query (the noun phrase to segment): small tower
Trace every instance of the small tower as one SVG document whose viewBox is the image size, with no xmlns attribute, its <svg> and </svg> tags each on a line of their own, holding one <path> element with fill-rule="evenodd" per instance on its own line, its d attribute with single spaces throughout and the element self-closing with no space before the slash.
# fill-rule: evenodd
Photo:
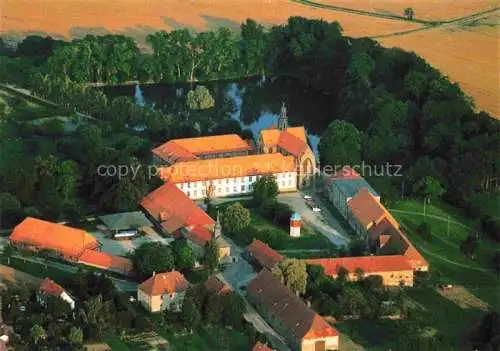
<svg viewBox="0 0 500 351">
<path fill-rule="evenodd" d="M 278 120 L 278 129 L 282 131 L 283 131 L 288 128 L 288 124 L 287 109 L 284 101 L 282 102 L 281 111 Z"/>
<path fill-rule="evenodd" d="M 219 211 L 217 211 L 217 216 L 216 223 L 214 227 L 214 237 L 217 238 L 221 236 L 222 229 L 221 227 Z"/>
<path fill-rule="evenodd" d="M 293 213 L 290 219 L 290 236 L 293 237 L 300 237 L 301 221 L 301 216 L 297 213 Z"/>
</svg>

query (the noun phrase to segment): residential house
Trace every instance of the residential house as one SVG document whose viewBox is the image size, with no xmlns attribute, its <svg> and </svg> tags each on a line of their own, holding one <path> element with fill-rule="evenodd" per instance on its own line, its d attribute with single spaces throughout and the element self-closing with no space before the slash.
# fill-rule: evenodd
<svg viewBox="0 0 500 351">
<path fill-rule="evenodd" d="M 223 281 L 215 275 L 212 275 L 205 281 L 204 286 L 207 292 L 217 295 L 224 295 L 229 294 L 234 292 L 230 285 L 229 285 Z"/>
<path fill-rule="evenodd" d="M 413 286 L 414 276 L 413 271 L 413 267 L 405 257 L 401 255 L 394 255 L 390 256 L 374 256 L 354 257 L 332 258 L 310 259 L 305 260 L 307 264 L 322 266 L 325 274 L 334 278 L 337 278 L 340 266 L 347 270 L 349 280 L 354 281 L 358 280 L 358 273 L 360 269 L 363 273 L 363 277 L 376 275 L 381 276 L 383 285 L 386 286 Z"/>
<path fill-rule="evenodd" d="M 268 245 L 257 239 L 254 239 L 252 243 L 246 248 L 245 253 L 246 258 L 259 270 L 265 268 L 271 270 L 274 265 L 284 260 L 284 257 L 276 251 L 268 246 Z"/>
<path fill-rule="evenodd" d="M 188 289 L 189 283 L 181 273 L 177 271 L 170 271 L 172 272 L 160 273 L 155 273 L 150 278 L 138 285 L 137 294 L 137 298 L 149 312 L 158 312 L 166 310 L 178 312 L 181 310 L 186 290 Z"/>
<path fill-rule="evenodd" d="M 34 251 L 47 250 L 65 259 L 77 261 L 86 249 L 94 250 L 100 247 L 100 243 L 91 235 L 84 230 L 73 228 L 60 224 L 54 223 L 32 217 L 28 217 L 18 224 L 14 229 L 9 238 L 11 244 L 17 247 L 27 249 Z"/>
<path fill-rule="evenodd" d="M 267 269 L 263 269 L 250 283 L 247 288 L 249 301 L 255 306 L 257 310 L 276 331 L 283 336 L 293 349 L 297 351 L 316 351 L 337 350 L 339 347 L 339 334 L 337 330 L 328 324 L 325 320 L 309 307 L 296 295 L 281 283 L 280 279 L 276 277 Z"/>
<path fill-rule="evenodd" d="M 155 164 L 171 165 L 177 162 L 208 159 L 231 157 L 248 155 L 253 152 L 253 148 L 250 142 L 244 140 L 237 134 L 220 135 L 200 137 L 177 139 L 171 140 L 159 146 L 152 150 Z"/>
<path fill-rule="evenodd" d="M 66 302 L 70 306 L 71 310 L 75 310 L 75 301 L 61 286 L 50 279 L 46 277 L 41 283 L 39 289 L 37 293 L 37 300 L 40 304 L 44 305 L 46 301 L 46 298 L 48 295 L 57 297 Z"/>
<path fill-rule="evenodd" d="M 380 197 L 374 189 L 370 186 L 368 182 L 359 175 L 356 171 L 351 168 L 346 166 L 339 171 L 325 176 L 325 181 L 326 193 L 330 201 L 337 209 L 344 218 L 348 220 L 349 210 L 347 204 L 361 189 L 366 188 L 380 203 Z"/>
</svg>

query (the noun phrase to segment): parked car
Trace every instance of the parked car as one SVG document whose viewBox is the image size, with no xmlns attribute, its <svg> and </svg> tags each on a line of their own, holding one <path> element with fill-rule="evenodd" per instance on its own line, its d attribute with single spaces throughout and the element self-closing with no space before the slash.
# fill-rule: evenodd
<svg viewBox="0 0 500 351">
<path fill-rule="evenodd" d="M 313 198 L 309 195 L 304 195 L 303 199 L 304 198 L 306 200 L 310 200 Z"/>
</svg>

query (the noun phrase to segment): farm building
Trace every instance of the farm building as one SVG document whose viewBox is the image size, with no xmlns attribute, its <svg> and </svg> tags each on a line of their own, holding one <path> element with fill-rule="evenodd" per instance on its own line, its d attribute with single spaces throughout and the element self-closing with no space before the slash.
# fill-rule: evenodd
<svg viewBox="0 0 500 351">
<path fill-rule="evenodd" d="M 144 228 L 150 228 L 152 224 L 143 213 L 139 211 L 129 212 L 119 213 L 101 216 L 99 218 L 104 224 L 109 232 L 110 232 L 113 238 L 117 239 L 121 239 L 132 238 L 138 235 L 140 231 Z"/>
</svg>

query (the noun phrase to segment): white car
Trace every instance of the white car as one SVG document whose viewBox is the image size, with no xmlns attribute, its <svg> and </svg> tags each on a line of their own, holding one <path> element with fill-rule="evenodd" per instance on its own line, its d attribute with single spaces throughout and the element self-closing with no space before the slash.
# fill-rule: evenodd
<svg viewBox="0 0 500 351">
<path fill-rule="evenodd" d="M 313 212 L 321 212 L 321 209 L 319 207 L 315 206 L 313 206 L 312 209 Z"/>
<path fill-rule="evenodd" d="M 310 200 L 313 198 L 309 195 L 304 195 L 303 199 L 304 198 L 306 200 Z"/>
</svg>

